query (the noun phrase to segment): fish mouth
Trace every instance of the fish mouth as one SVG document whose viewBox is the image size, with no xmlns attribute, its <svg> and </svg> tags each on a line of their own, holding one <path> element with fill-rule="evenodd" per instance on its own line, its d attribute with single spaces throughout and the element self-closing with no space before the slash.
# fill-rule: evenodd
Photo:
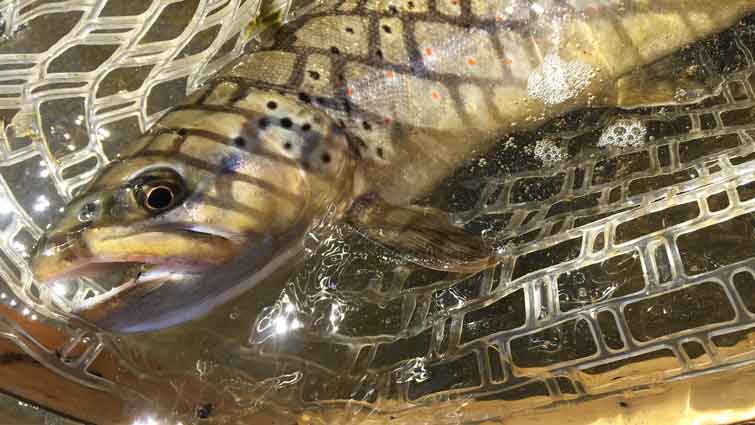
<svg viewBox="0 0 755 425">
<path fill-rule="evenodd" d="M 167 264 L 156 264 L 125 262 L 116 262 L 112 263 L 98 262 L 71 272 L 67 275 L 66 279 L 85 277 L 93 280 L 104 292 L 87 298 L 78 302 L 73 307 L 71 312 L 96 324 L 131 295 L 136 294 L 147 294 L 158 289 L 165 284 L 183 282 L 200 277 L 206 268 L 182 269 L 176 269 Z"/>
<path fill-rule="evenodd" d="M 97 306 L 127 295 L 139 287 L 145 290 L 153 290 L 166 283 L 179 281 L 199 276 L 213 265 L 209 263 L 203 264 L 194 263 L 188 264 L 169 260 L 149 259 L 145 261 L 135 261 L 129 258 L 119 259 L 114 261 L 100 258 L 84 258 L 73 263 L 69 262 L 57 262 L 52 258 L 46 257 L 45 264 L 33 263 L 32 268 L 40 283 L 46 285 L 65 284 L 70 281 L 83 278 L 93 282 L 101 293 L 86 298 L 78 301 L 72 306 L 72 313 L 80 315 Z M 55 272 L 47 272 L 49 267 L 55 267 Z M 60 267 L 61 263 L 68 267 Z"/>
<path fill-rule="evenodd" d="M 103 305 L 118 305 L 136 293 L 146 294 L 168 283 L 179 283 L 200 275 L 212 267 L 216 266 L 230 255 L 227 239 L 214 235 L 192 232 L 193 238 L 202 238 L 207 242 L 217 243 L 220 251 L 226 248 L 223 257 L 204 258 L 200 255 L 187 255 L 183 252 L 167 253 L 163 255 L 150 255 L 143 252 L 126 252 L 108 249 L 106 245 L 87 242 L 83 234 L 74 234 L 44 238 L 38 242 L 31 260 L 31 268 L 36 281 L 42 285 L 65 288 L 70 281 L 82 278 L 92 281 L 100 293 L 82 300 L 74 300 L 75 304 L 71 306 L 74 314 L 86 317 L 86 312 L 98 309 Z"/>
</svg>

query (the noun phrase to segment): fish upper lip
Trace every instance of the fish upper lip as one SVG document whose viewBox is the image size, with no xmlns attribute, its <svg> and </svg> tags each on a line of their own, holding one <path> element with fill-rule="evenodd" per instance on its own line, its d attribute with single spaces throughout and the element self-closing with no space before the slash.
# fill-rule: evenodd
<svg viewBox="0 0 755 425">
<path fill-rule="evenodd" d="M 87 266 L 91 257 L 78 239 L 72 239 L 67 237 L 61 240 L 57 238 L 49 239 L 43 237 L 38 243 L 31 259 L 31 268 L 35 279 L 40 283 L 44 283 L 58 279 L 73 270 L 77 270 Z"/>
<path fill-rule="evenodd" d="M 47 283 L 63 278 L 73 276 L 77 273 L 94 265 L 100 265 L 130 263 L 139 263 L 144 265 L 163 266 L 181 266 L 184 272 L 200 271 L 217 264 L 210 262 L 203 263 L 199 262 L 186 262 L 174 257 L 126 256 L 119 258 L 104 258 L 95 256 L 82 242 L 78 237 L 71 238 L 67 236 L 63 239 L 58 238 L 46 239 L 40 239 L 32 257 L 31 266 L 34 277 L 40 283 Z M 228 237 L 210 232 L 199 231 L 195 228 L 176 226 L 173 230 L 178 230 L 217 237 Z M 147 230 L 164 230 L 162 226 L 154 226 L 154 228 L 135 230 L 131 233 Z M 125 233 L 117 236 L 122 237 L 130 233 Z"/>
</svg>

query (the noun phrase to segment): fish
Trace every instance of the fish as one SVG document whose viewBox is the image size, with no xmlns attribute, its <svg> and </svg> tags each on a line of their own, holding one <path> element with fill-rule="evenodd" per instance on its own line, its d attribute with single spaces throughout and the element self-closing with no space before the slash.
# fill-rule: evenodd
<svg viewBox="0 0 755 425">
<path fill-rule="evenodd" d="M 301 260 L 306 233 L 324 221 L 344 221 L 423 268 L 472 274 L 496 265 L 505 255 L 454 223 L 448 212 L 414 203 L 460 166 L 490 149 L 501 136 L 540 125 L 548 120 L 579 108 L 685 101 L 678 96 L 701 88 L 695 81 L 677 77 L 644 79 L 642 69 L 697 40 L 724 30 L 755 10 L 755 0 L 731 0 L 723 8 L 714 0 L 493 0 L 326 0 L 277 29 L 272 44 L 239 60 L 165 115 L 149 131 L 132 142 L 67 206 L 61 217 L 38 241 L 31 263 L 35 279 L 42 283 L 93 275 L 107 291 L 82 301 L 70 314 L 112 333 L 134 333 L 160 330 L 202 317 Z M 647 96 L 636 95 L 638 85 Z"/>
</svg>

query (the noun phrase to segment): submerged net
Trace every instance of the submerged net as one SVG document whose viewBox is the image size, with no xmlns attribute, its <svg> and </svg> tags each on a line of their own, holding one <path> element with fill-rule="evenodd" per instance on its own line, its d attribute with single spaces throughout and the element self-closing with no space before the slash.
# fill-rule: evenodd
<svg viewBox="0 0 755 425">
<path fill-rule="evenodd" d="M 1 0 L 0 9 L 3 36 L 0 42 L 0 118 L 3 122 L 0 143 L 0 303 L 33 321 L 46 321 L 50 326 L 63 327 L 58 311 L 103 291 L 94 281 L 83 281 L 75 285 L 41 288 L 33 281 L 27 261 L 35 242 L 75 193 L 117 154 L 119 148 L 143 132 L 167 110 L 249 47 L 249 26 L 261 10 L 257 0 L 189 0 L 167 1 L 137 0 L 73 0 L 69 1 Z M 0 336 L 13 341 L 33 358 L 67 377 L 90 387 L 127 395 L 127 390 L 87 370 L 103 350 L 102 337 L 84 329 L 65 329 L 71 338 L 56 348 L 35 340 L 9 318 L 0 316 Z M 270 1 L 262 11 L 267 13 L 291 2 Z"/>
<path fill-rule="evenodd" d="M 561 117 L 537 131 L 508 138 L 486 157 L 472 161 L 426 201 L 454 211 L 459 223 L 484 236 L 492 248 L 510 255 L 498 267 L 471 278 L 413 268 L 391 252 L 382 251 L 347 230 L 329 243 L 320 243 L 313 258 L 276 304 L 258 318 L 250 340 L 255 355 L 267 356 L 304 372 L 296 386 L 301 402 L 318 413 L 333 406 L 367 415 L 350 417 L 337 409 L 330 423 L 358 423 L 381 411 L 395 423 L 464 423 L 512 416 L 518 411 L 631 391 L 645 391 L 659 384 L 746 366 L 755 361 L 755 269 L 755 178 L 753 25 L 746 22 L 713 40 L 699 43 L 681 53 L 688 66 L 676 72 L 695 72 L 715 90 L 699 102 L 628 110 L 594 109 Z M 427 407 L 424 417 L 411 409 Z"/>
<path fill-rule="evenodd" d="M 482 233 L 492 248 L 510 254 L 500 266 L 470 278 L 418 269 L 394 253 L 379 249 L 348 228 L 336 228 L 326 241 L 312 239 L 306 267 L 282 291 L 278 301 L 241 326 L 248 330 L 228 368 L 239 368 L 239 379 L 270 384 L 239 397 L 240 406 L 253 396 L 326 418 L 325 423 L 356 423 L 361 411 L 399 423 L 462 423 L 509 416 L 518 411 L 650 387 L 711 372 L 743 368 L 755 361 L 755 122 L 754 25 L 745 23 L 711 41 L 699 43 L 683 52 L 710 81 L 719 81 L 713 95 L 691 105 L 671 105 L 631 110 L 595 109 L 563 117 L 532 133 L 516 135 L 502 142 L 491 154 L 466 166 L 427 200 L 453 210 L 460 224 Z M 37 288 L 26 264 L 32 245 L 68 199 L 126 143 L 245 48 L 240 33 L 258 9 L 247 0 L 121 1 L 0 1 L 7 39 L 0 44 L 0 115 L 5 124 L 0 145 L 0 302 L 35 320 L 54 320 L 55 310 L 99 292 L 96 282 L 81 282 L 77 288 Z M 5 318 L 0 318 L 0 331 L 46 365 L 86 385 L 119 394 L 124 388 L 88 370 L 103 348 L 102 337 L 87 330 L 70 330 L 70 340 L 54 351 L 39 344 Z M 237 395 L 245 391 L 238 380 L 227 389 Z M 419 420 L 413 412 L 424 407 L 434 411 Z M 64 359 L 74 349 L 81 353 L 75 363 Z M 244 367 L 251 358 L 271 367 Z"/>
<path fill-rule="evenodd" d="M 1 6 L 7 39 L 0 43 L 0 104 L 0 118 L 5 124 L 0 152 L 3 181 L 1 196 L 0 224 L 4 232 L 3 251 L 4 276 L 21 300 L 43 308 L 40 297 L 43 293 L 32 281 L 25 264 L 34 242 L 48 224 L 54 221 L 59 210 L 92 176 L 117 154 L 119 148 L 145 130 L 168 108 L 174 105 L 240 53 L 246 44 L 240 35 L 256 14 L 258 5 L 253 1 L 213 1 L 185 0 L 172 2 L 146 1 L 96 1 L 30 2 L 4 1 Z M 97 292 L 97 287 L 61 288 L 58 301 L 82 299 Z"/>
</svg>

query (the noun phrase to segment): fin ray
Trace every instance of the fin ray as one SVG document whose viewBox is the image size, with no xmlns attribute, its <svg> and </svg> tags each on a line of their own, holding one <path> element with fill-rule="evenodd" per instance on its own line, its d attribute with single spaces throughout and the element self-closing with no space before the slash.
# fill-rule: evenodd
<svg viewBox="0 0 755 425">
<path fill-rule="evenodd" d="M 452 224 L 449 214 L 438 209 L 414 205 L 408 206 L 394 206 L 378 200 L 372 199 L 366 202 L 359 202 L 350 210 L 349 221 L 365 236 L 381 244 L 397 250 L 412 262 L 430 269 L 463 273 L 475 273 L 495 266 L 500 258 L 490 247 L 486 246 L 482 238 Z"/>
</svg>

